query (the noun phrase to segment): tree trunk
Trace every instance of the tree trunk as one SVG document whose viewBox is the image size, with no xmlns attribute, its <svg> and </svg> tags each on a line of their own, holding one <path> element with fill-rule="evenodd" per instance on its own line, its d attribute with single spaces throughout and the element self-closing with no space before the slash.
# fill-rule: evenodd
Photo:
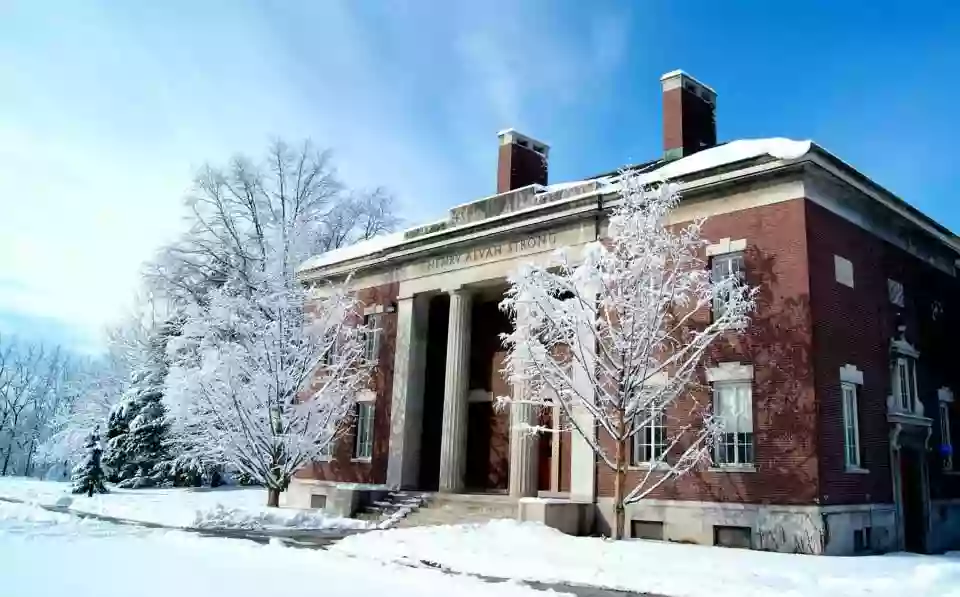
<svg viewBox="0 0 960 597">
<path fill-rule="evenodd" d="M 27 458 L 25 467 L 24 472 L 24 476 L 28 477 L 31 475 L 31 471 L 33 463 L 33 459 L 36 448 L 35 442 L 31 440 L 31 445 L 29 450 L 27 454 Z"/>
<path fill-rule="evenodd" d="M 12 452 L 12 443 L 8 448 L 4 461 L 2 469 L 2 472 L 0 472 L 0 476 L 6 476 Z"/>
<path fill-rule="evenodd" d="M 624 538 L 625 528 L 624 486 L 625 482 L 625 468 L 624 463 L 626 450 L 625 449 L 626 440 L 618 440 L 616 446 L 616 465 L 614 491 L 614 500 L 615 526 L 613 538 L 619 540 Z"/>
<path fill-rule="evenodd" d="M 280 490 L 278 489 L 267 487 L 267 507 L 279 507 L 279 500 Z"/>
</svg>

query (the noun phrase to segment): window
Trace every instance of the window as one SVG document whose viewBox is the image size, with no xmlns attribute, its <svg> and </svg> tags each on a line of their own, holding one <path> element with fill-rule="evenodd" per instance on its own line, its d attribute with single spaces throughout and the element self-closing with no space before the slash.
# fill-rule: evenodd
<svg viewBox="0 0 960 597">
<path fill-rule="evenodd" d="M 373 439 L 374 403 L 371 401 L 357 402 L 356 432 L 354 454 L 355 459 L 368 459 L 372 457 Z"/>
<path fill-rule="evenodd" d="M 892 387 L 896 404 L 902 412 L 913 412 L 915 408 L 917 398 L 916 371 L 916 364 L 915 359 L 904 356 L 899 356 L 896 361 L 893 373 Z"/>
<path fill-rule="evenodd" d="M 715 285 L 728 277 L 734 276 L 743 281 L 744 275 L 744 257 L 742 252 L 733 252 L 711 257 L 711 280 Z M 722 316 L 728 296 L 718 296 L 714 298 L 713 313 L 715 318 Z"/>
<path fill-rule="evenodd" d="M 872 528 L 869 526 L 854 530 L 853 540 L 855 553 L 861 553 L 871 550 L 871 532 Z"/>
<path fill-rule="evenodd" d="M 836 255 L 834 256 L 835 268 L 835 278 L 837 282 L 852 288 L 854 287 L 854 272 L 852 262 L 840 256 Z"/>
<path fill-rule="evenodd" d="M 752 412 L 752 390 L 750 382 L 714 382 L 714 412 L 723 428 L 715 452 L 715 464 L 722 466 L 748 466 L 754 463 L 753 427 Z"/>
<path fill-rule="evenodd" d="M 663 522 L 655 521 L 631 520 L 630 527 L 631 525 L 630 537 L 634 539 L 663 540 Z"/>
<path fill-rule="evenodd" d="M 364 360 L 368 362 L 374 363 L 378 362 L 379 358 L 382 328 L 381 325 L 381 317 L 377 314 L 372 314 L 364 316 L 364 325 L 366 329 L 364 340 Z"/>
<path fill-rule="evenodd" d="M 717 525 L 713 526 L 714 536 L 714 545 L 718 546 L 749 549 L 752 547 L 752 531 L 750 527 Z"/>
<path fill-rule="evenodd" d="M 339 336 L 333 338 L 327 349 L 323 354 L 320 360 L 322 365 L 334 365 L 340 344 Z M 326 342 L 330 342 L 329 337 Z M 331 334 L 337 332 L 331 331 Z"/>
<path fill-rule="evenodd" d="M 953 471 L 952 450 L 952 444 L 949 411 L 950 403 L 941 401 L 939 405 L 940 431 L 941 435 L 941 447 L 940 451 L 942 458 L 942 466 L 945 471 Z"/>
<path fill-rule="evenodd" d="M 844 381 L 841 385 L 842 391 L 842 402 L 844 429 L 845 466 L 849 468 L 860 469 L 860 455 L 857 388 L 855 384 Z"/>
<path fill-rule="evenodd" d="M 666 450 L 666 430 L 663 410 L 654 407 L 655 412 L 648 411 L 637 416 L 639 428 L 632 438 L 631 465 L 636 466 L 655 463 L 661 460 Z"/>
<path fill-rule="evenodd" d="M 904 289 L 903 284 L 895 280 L 889 279 L 887 280 L 889 300 L 893 304 L 902 307 L 904 306 Z"/>
</svg>

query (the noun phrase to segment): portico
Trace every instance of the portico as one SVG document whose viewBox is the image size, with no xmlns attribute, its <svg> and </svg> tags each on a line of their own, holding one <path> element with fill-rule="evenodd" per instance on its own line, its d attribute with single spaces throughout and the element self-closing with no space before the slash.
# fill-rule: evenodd
<svg viewBox="0 0 960 597">
<path fill-rule="evenodd" d="M 397 338 L 410 339 L 397 344 L 394 363 L 394 391 L 387 484 L 395 486 L 452 493 L 473 492 L 505 492 L 516 497 L 537 495 L 538 483 L 540 443 L 555 441 L 551 434 L 541 437 L 518 429 L 521 422 L 533 424 L 537 414 L 531 406 L 517 405 L 501 410 L 496 407 L 496 397 L 518 391 L 508 387 L 500 371 L 505 351 L 498 336 L 509 329 L 509 322 L 497 307 L 505 286 L 502 278 L 399 298 Z M 546 461 L 542 464 L 549 467 L 558 463 Z"/>
</svg>

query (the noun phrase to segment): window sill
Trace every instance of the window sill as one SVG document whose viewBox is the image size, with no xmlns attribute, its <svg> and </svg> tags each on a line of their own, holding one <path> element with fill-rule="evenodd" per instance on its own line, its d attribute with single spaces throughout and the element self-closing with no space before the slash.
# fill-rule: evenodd
<svg viewBox="0 0 960 597">
<path fill-rule="evenodd" d="M 950 476 L 960 476 L 960 470 L 956 470 L 950 469 L 952 470 L 941 470 L 942 474 Z"/>
<path fill-rule="evenodd" d="M 868 474 L 871 472 L 867 469 L 856 466 L 845 466 L 845 472 L 851 474 Z"/>
<path fill-rule="evenodd" d="M 350 459 L 352 463 L 369 463 L 373 460 L 372 459 L 371 457 L 354 457 Z"/>
<path fill-rule="evenodd" d="M 670 470 L 670 466 L 668 463 L 659 462 L 655 463 L 644 463 L 632 465 L 628 465 L 627 470 L 639 471 L 656 470 L 660 470 L 665 471 Z"/>
<path fill-rule="evenodd" d="M 742 472 L 753 473 L 758 471 L 755 465 L 715 465 L 708 468 L 708 472 L 733 473 L 740 473 Z"/>
</svg>

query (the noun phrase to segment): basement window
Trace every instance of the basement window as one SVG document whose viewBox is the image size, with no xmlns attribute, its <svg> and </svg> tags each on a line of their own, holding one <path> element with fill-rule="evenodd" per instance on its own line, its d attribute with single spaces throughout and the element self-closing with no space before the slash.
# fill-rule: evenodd
<svg viewBox="0 0 960 597">
<path fill-rule="evenodd" d="M 751 549 L 751 544 L 752 532 L 750 527 L 716 525 L 713 527 L 714 535 L 714 545 L 718 546 Z"/>
<path fill-rule="evenodd" d="M 654 521 L 632 520 L 630 523 L 630 537 L 636 539 L 658 540 L 663 541 L 663 523 L 659 521 Z"/>
<path fill-rule="evenodd" d="M 855 553 L 863 553 L 871 550 L 871 542 L 872 528 L 868 526 L 861 529 L 854 530 L 853 539 L 853 548 Z"/>
</svg>

